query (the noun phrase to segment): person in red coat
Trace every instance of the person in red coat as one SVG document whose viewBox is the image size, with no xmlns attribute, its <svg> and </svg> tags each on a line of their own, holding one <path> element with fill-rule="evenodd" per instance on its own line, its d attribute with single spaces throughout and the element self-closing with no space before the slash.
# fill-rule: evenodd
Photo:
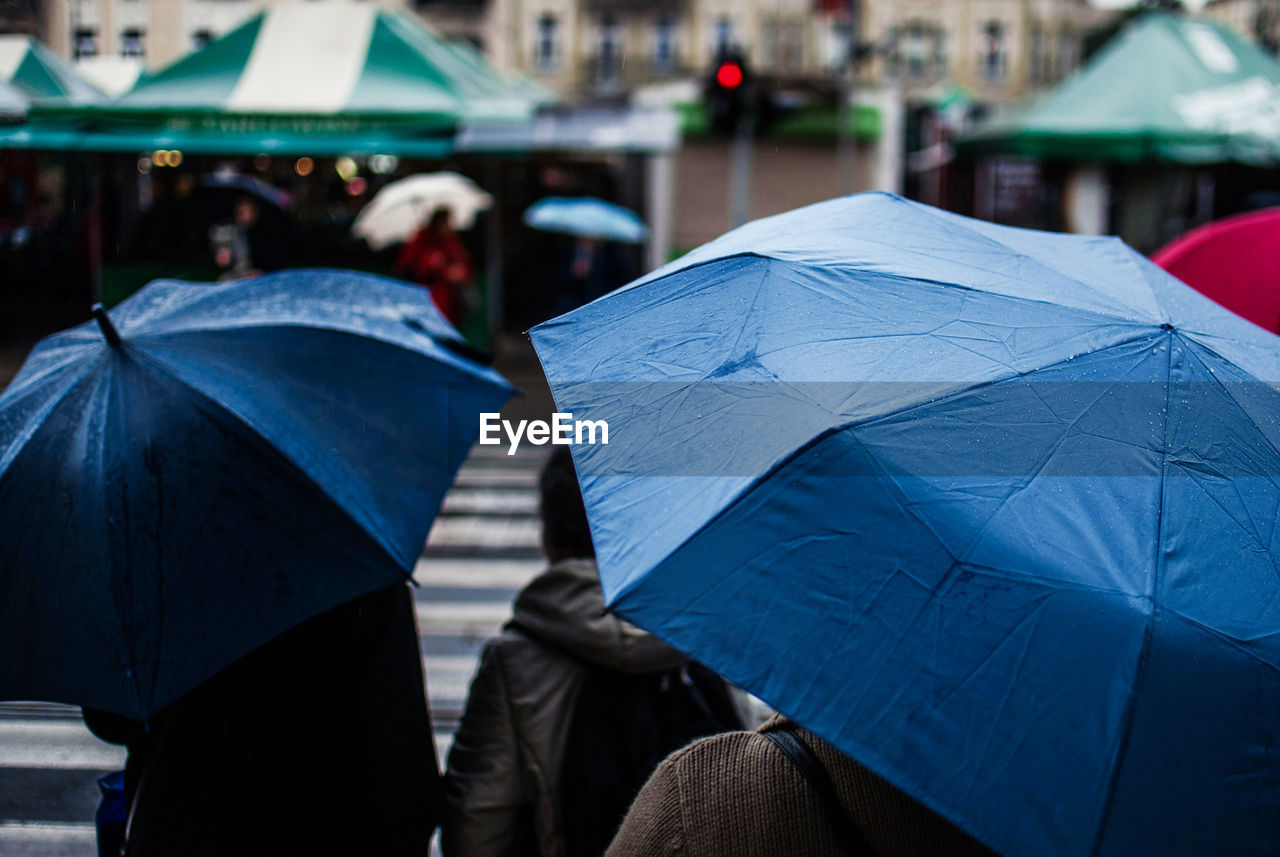
<svg viewBox="0 0 1280 857">
<path fill-rule="evenodd" d="M 470 255 L 451 225 L 451 212 L 446 206 L 434 209 L 425 225 L 419 228 L 400 252 L 394 270 L 396 275 L 420 284 L 429 289 L 432 299 L 451 324 L 458 328 L 467 315 L 466 292 L 474 276 Z"/>
</svg>

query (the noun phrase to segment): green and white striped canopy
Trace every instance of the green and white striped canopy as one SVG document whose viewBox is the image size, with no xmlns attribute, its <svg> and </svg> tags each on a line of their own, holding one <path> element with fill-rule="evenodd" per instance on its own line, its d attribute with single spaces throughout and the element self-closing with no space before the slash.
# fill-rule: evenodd
<svg viewBox="0 0 1280 857">
<path fill-rule="evenodd" d="M 444 42 L 407 12 L 380 9 L 370 3 L 312 0 L 276 4 L 204 48 L 152 74 L 111 104 L 77 110 L 65 108 L 32 112 L 53 121 L 81 121 L 84 133 L 80 148 L 106 150 L 173 148 L 221 154 L 286 153 L 321 155 L 383 152 L 406 155 L 437 155 L 449 152 L 456 129 L 467 123 L 530 119 L 540 101 L 518 82 L 503 76 L 473 50 Z"/>
<path fill-rule="evenodd" d="M 10 84 L 28 99 L 45 103 L 60 103 L 82 105 L 104 103 L 107 97 L 80 77 L 70 64 L 56 56 L 29 35 L 0 35 L 0 83 Z"/>
<path fill-rule="evenodd" d="M 995 118 L 960 143 L 976 152 L 997 151 L 1050 159 L 1121 162 L 1158 161 L 1194 164 L 1237 162 L 1254 165 L 1280 164 L 1280 61 L 1214 21 L 1154 12 L 1133 23 L 1106 46 L 1081 71 L 1023 111 Z"/>
</svg>

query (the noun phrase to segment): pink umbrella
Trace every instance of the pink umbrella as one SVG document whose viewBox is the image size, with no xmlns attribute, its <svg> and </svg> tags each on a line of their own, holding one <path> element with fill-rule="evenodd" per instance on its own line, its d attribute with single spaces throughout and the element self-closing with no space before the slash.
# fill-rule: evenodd
<svg viewBox="0 0 1280 857">
<path fill-rule="evenodd" d="M 1197 228 L 1179 237 L 1153 254 L 1152 261 L 1224 307 L 1270 331 L 1280 333 L 1280 208 L 1271 208 L 1221 219 Z"/>
</svg>

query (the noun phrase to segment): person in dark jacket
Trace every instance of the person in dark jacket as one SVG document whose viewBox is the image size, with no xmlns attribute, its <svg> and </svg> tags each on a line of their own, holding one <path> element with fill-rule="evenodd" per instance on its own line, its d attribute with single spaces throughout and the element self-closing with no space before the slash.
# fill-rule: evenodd
<svg viewBox="0 0 1280 857">
<path fill-rule="evenodd" d="M 450 752 L 445 783 L 447 811 L 442 838 L 444 857 L 572 857 L 575 842 L 582 841 L 581 806 L 564 806 L 562 780 L 584 776 L 583 772 L 562 770 L 581 692 L 593 673 L 603 667 L 623 681 L 664 673 L 685 677 L 699 669 L 680 653 L 640 629 L 606 611 L 585 511 L 568 449 L 559 446 L 549 460 L 539 480 L 543 551 L 550 566 L 521 590 L 503 634 L 486 645 Z M 741 728 L 724 683 L 712 676 L 708 696 L 715 720 L 729 723 L 721 728 Z M 599 855 L 648 772 L 672 747 L 661 750 L 624 800 L 592 855 Z"/>
<path fill-rule="evenodd" d="M 145 724 L 86 708 L 85 722 L 100 738 L 129 746 L 124 800 L 130 811 L 127 852 L 130 857 L 225 857 L 229 855 L 426 855 L 441 813 L 441 786 L 428 710 L 411 595 L 406 585 L 400 584 L 370 593 L 304 622 L 232 665 Z"/>
</svg>

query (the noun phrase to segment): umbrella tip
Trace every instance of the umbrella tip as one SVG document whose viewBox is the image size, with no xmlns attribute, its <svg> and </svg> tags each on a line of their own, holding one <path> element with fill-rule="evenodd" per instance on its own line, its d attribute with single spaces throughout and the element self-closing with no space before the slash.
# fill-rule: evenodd
<svg viewBox="0 0 1280 857">
<path fill-rule="evenodd" d="M 107 343 L 114 348 L 119 348 L 121 345 L 121 338 L 105 309 L 102 303 L 95 303 L 91 308 L 91 312 L 98 324 Z"/>
</svg>

